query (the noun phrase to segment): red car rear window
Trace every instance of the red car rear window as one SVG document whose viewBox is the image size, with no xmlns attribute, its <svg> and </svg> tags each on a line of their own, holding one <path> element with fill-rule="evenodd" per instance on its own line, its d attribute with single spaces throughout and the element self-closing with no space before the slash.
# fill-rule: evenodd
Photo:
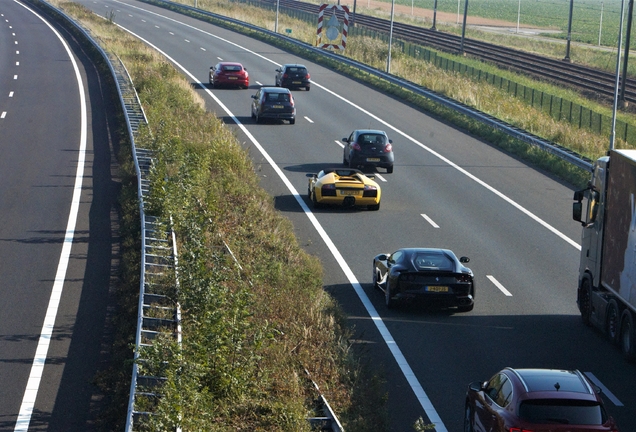
<svg viewBox="0 0 636 432">
<path fill-rule="evenodd" d="M 603 407 L 596 403 L 592 403 L 581 401 L 573 401 L 544 399 L 542 400 L 530 400 L 522 402 L 519 407 L 519 417 L 524 421 L 535 424 L 554 424 L 577 425 L 603 425 L 607 420 Z"/>
</svg>

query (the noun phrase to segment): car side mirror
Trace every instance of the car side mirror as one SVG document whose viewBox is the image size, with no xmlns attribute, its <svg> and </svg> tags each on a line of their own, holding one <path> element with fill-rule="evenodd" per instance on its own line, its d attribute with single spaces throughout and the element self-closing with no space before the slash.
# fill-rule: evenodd
<svg viewBox="0 0 636 432">
<path fill-rule="evenodd" d="M 459 259 L 461 263 L 466 263 L 470 262 L 470 259 L 468 257 L 464 256 L 463 256 Z"/>
<path fill-rule="evenodd" d="M 274 71 L 278 72 L 281 72 L 281 69 L 277 69 Z"/>
<path fill-rule="evenodd" d="M 256 99 L 257 99 L 257 96 L 255 95 L 251 95 L 251 98 Z"/>
<path fill-rule="evenodd" d="M 342 142 L 347 143 L 348 143 L 348 138 L 342 138 Z"/>
<path fill-rule="evenodd" d="M 392 140 L 390 139 L 387 141 L 392 144 Z"/>
<path fill-rule="evenodd" d="M 388 255 L 386 254 L 382 254 L 377 257 L 379 261 L 384 261 L 388 260 Z"/>
<path fill-rule="evenodd" d="M 483 390 L 483 386 L 482 382 L 478 381 L 474 381 L 476 382 L 471 382 L 469 385 L 469 389 L 473 391 L 478 392 Z"/>
<path fill-rule="evenodd" d="M 309 178 L 314 177 L 317 175 L 312 173 L 307 173 L 306 176 L 307 177 Z"/>
</svg>

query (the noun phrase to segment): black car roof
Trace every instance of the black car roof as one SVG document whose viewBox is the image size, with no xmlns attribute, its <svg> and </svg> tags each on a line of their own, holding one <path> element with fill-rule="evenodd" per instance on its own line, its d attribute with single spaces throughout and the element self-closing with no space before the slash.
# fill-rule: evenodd
<svg viewBox="0 0 636 432">
<path fill-rule="evenodd" d="M 455 258 L 455 254 L 451 250 L 439 248 L 420 248 L 415 247 L 411 248 L 402 248 L 398 250 L 403 252 L 408 255 L 411 255 L 415 253 L 432 253 L 447 254 Z"/>
<path fill-rule="evenodd" d="M 261 87 L 260 90 L 269 93 L 291 93 L 291 91 L 290 90 L 286 88 L 276 87 Z"/>
<path fill-rule="evenodd" d="M 353 132 L 359 135 L 362 134 L 375 134 L 388 136 L 386 132 L 382 130 L 368 129 L 358 129 Z"/>
</svg>

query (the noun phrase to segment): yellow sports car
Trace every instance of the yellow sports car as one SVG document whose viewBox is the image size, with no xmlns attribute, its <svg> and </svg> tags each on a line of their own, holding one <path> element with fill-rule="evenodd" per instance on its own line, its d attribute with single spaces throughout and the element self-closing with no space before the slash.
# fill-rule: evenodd
<svg viewBox="0 0 636 432">
<path fill-rule="evenodd" d="M 359 206 L 365 206 L 370 210 L 379 210 L 380 206 L 381 192 L 381 188 L 374 180 L 373 176 L 367 176 L 357 169 L 345 168 L 332 168 L 320 171 L 318 174 L 306 174 L 309 178 L 308 189 L 308 196 L 315 208 L 319 207 L 326 204 L 339 205 L 348 207 Z"/>
</svg>

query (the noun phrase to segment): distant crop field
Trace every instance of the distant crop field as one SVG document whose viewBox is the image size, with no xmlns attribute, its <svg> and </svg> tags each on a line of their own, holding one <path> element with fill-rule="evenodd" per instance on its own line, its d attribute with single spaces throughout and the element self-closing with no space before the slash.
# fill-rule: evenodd
<svg viewBox="0 0 636 432">
<path fill-rule="evenodd" d="M 469 0 L 468 7 L 468 15 L 507 21 L 516 25 L 518 17 L 521 24 L 545 28 L 562 30 L 562 34 L 552 36 L 566 38 L 567 34 L 570 4 L 570 0 Z M 572 40 L 598 45 L 600 35 L 601 45 L 616 46 L 620 19 L 621 0 L 574 0 L 572 18 Z M 437 10 L 443 12 L 458 13 L 463 16 L 465 4 L 465 0 L 438 0 Z M 434 0 L 396 0 L 396 4 L 404 5 L 428 9 L 434 9 Z M 628 0 L 625 0 L 625 19 L 624 32 L 627 26 Z"/>
</svg>

